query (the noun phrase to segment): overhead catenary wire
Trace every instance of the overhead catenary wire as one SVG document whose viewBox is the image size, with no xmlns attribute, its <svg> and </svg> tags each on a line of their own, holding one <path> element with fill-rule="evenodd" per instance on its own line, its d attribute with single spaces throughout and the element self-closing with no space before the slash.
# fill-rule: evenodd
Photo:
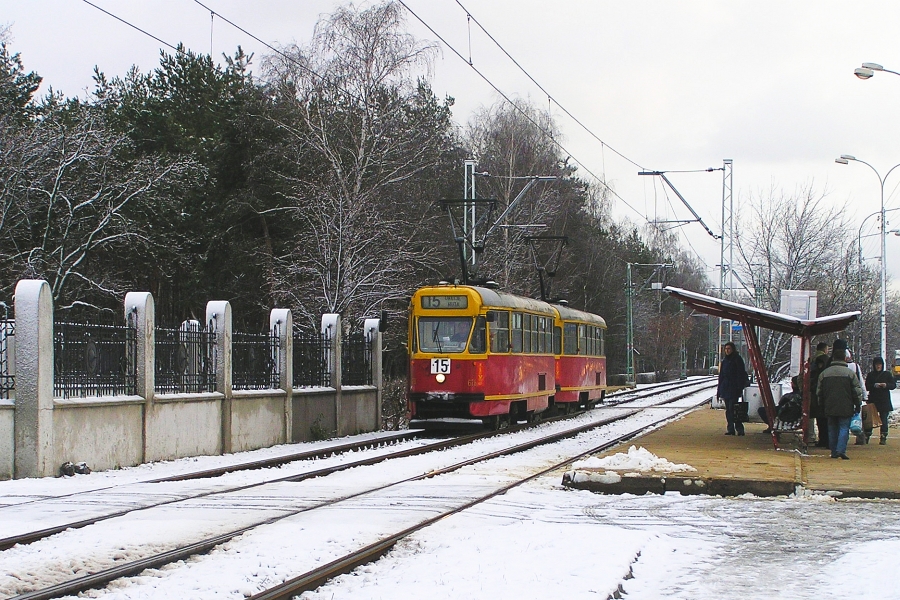
<svg viewBox="0 0 900 600">
<path fill-rule="evenodd" d="M 570 112 L 539 83 L 533 78 L 530 74 L 493 36 L 468 10 L 459 0 L 455 0 L 458 5 L 466 12 L 468 18 L 472 20 L 488 37 L 522 72 L 529 79 L 546 95 L 549 101 L 551 101 L 593 138 L 622 158 L 633 165 L 643 170 L 644 167 L 617 150 L 604 141 Z"/>
<path fill-rule="evenodd" d="M 87 0 L 82 0 L 82 1 L 100 11 L 128 26 L 153 39 L 167 47 L 177 52 L 181 51 L 175 46 L 165 41 L 118 16 Z"/>
<path fill-rule="evenodd" d="M 626 206 L 652 226 L 652 221 L 607 184 L 605 178 L 599 176 L 550 134 L 486 76 L 471 63 L 471 68 L 496 92 L 539 130 L 543 132 L 556 147 L 570 156 L 579 166 Z M 199 0 L 193 1 L 210 13 L 212 19 L 216 16 L 230 25 L 264 46 L 297 66 L 312 76 L 326 82 L 326 78 L 289 55 L 268 43 L 231 20 L 209 7 Z M 87 4 L 125 24 L 143 34 L 180 53 L 179 48 L 163 40 L 141 28 L 87 0 L 82 0 Z M 462 60 L 469 64 L 467 59 L 403 1 L 399 0 L 400 4 L 414 17 L 438 38 L 442 43 Z M 640 166 L 614 149 L 602 140 L 598 138 L 604 148 L 608 148 L 632 164 Z M 553 100 L 563 111 L 569 114 L 566 109 Z M 548 93 L 548 98 L 552 98 Z"/>
<path fill-rule="evenodd" d="M 528 121 L 546 135 L 552 144 L 570 156 L 584 170 L 626 206 L 650 224 L 650 219 L 633 206 L 606 183 L 605 179 L 598 176 L 571 152 L 550 134 L 525 111 L 519 106 L 473 64 L 469 64 L 470 68 L 480 77 L 498 94 Z M 468 60 L 427 22 L 408 6 L 404 0 L 397 0 L 403 7 L 424 26 L 442 43 L 459 58 L 468 64 Z"/>
</svg>

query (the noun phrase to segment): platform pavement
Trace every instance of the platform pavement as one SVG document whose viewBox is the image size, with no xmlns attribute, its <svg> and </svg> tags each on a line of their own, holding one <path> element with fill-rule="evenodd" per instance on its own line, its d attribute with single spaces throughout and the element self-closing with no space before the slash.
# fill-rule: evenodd
<svg viewBox="0 0 900 600">
<path fill-rule="evenodd" d="M 607 493 L 640 493 L 678 490 L 683 493 L 712 493 L 724 495 L 751 493 L 764 496 L 791 493 L 798 484 L 809 490 L 840 492 L 840 497 L 886 498 L 900 499 L 900 430 L 892 428 L 885 446 L 879 446 L 877 429 L 869 445 L 854 445 L 854 436 L 850 438 L 847 454 L 850 460 L 831 459 L 829 449 L 810 446 L 804 453 L 798 436 L 786 433 L 781 436 L 781 451 L 774 448 L 771 435 L 762 433 L 766 425 L 759 423 L 746 423 L 746 436 L 725 436 L 726 425 L 724 411 L 710 408 L 706 405 L 663 427 L 629 442 L 673 463 L 684 463 L 694 467 L 697 472 L 674 474 L 646 474 L 642 477 L 624 477 L 621 482 L 606 484 L 564 482 L 569 486 Z M 602 453 L 600 457 L 624 451 L 621 446 Z"/>
</svg>

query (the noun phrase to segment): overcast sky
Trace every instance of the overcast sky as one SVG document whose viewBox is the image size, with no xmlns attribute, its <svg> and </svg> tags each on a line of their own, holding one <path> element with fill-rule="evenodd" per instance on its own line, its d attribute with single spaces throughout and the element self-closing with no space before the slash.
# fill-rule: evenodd
<svg viewBox="0 0 900 600">
<path fill-rule="evenodd" d="M 898 162 L 900 77 L 885 72 L 863 82 L 852 75 L 861 62 L 876 62 L 900 72 L 900 3 L 885 1 L 647 1 L 573 0 L 563 3 L 527 0 L 406 0 L 406 4 L 434 29 L 507 95 L 530 98 L 537 106 L 548 107 L 548 99 L 473 23 L 468 27 L 465 9 L 561 104 L 609 147 L 605 147 L 552 105 L 571 154 L 594 173 L 605 178 L 632 208 L 619 201 L 615 214 L 633 219 L 684 219 L 690 216 L 670 192 L 671 208 L 656 178 L 637 176 L 638 167 L 613 153 L 611 147 L 647 170 L 691 170 L 722 166 L 723 159 L 732 158 L 735 202 L 776 187 L 788 194 L 810 184 L 838 205 L 849 204 L 858 227 L 865 216 L 879 210 L 880 186 L 875 174 L 863 164 L 837 165 L 833 159 L 847 153 L 869 162 L 883 175 Z M 80 0 L 0 0 L 0 23 L 11 24 L 12 50 L 21 52 L 26 68 L 42 74 L 45 83 L 70 96 L 86 94 L 95 64 L 110 77 L 123 74 L 133 64 L 146 71 L 158 64 L 160 44 Z M 217 17 L 211 26 L 210 12 L 193 0 L 91 0 L 96 4 L 172 45 L 183 42 L 194 51 L 232 54 L 238 44 L 258 57 L 269 51 L 261 44 Z M 203 4 L 269 44 L 307 43 L 319 14 L 331 12 L 338 3 L 331 0 L 275 1 L 203 0 Z M 432 73 L 436 93 L 454 96 L 456 121 L 464 124 L 474 110 L 499 100 L 494 90 L 446 46 Z M 669 178 L 716 234 L 721 230 L 722 172 L 670 174 Z M 697 223 L 681 228 L 683 242 L 695 248 L 710 268 L 711 280 L 717 281 L 718 246 Z M 900 167 L 885 182 L 885 207 L 900 208 Z M 900 274 L 900 238 L 888 237 L 888 270 Z M 408 12 L 409 31 L 432 41 L 436 36 Z M 878 257 L 878 236 L 864 244 L 865 256 Z M 900 213 L 888 213 L 888 228 L 900 228 Z M 835 243 L 855 246 L 855 234 Z"/>
</svg>

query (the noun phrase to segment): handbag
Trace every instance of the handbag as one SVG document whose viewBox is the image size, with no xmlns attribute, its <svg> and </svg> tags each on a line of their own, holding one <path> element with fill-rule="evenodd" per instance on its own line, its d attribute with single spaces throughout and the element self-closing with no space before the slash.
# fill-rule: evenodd
<svg viewBox="0 0 900 600">
<path fill-rule="evenodd" d="M 749 403 L 742 401 L 738 401 L 734 406 L 734 419 L 736 423 L 747 423 L 749 420 Z"/>
<path fill-rule="evenodd" d="M 870 430 L 881 426 L 882 424 L 879 413 L 876 406 L 872 404 L 867 404 L 862 407 L 862 417 L 863 425 L 866 430 Z"/>
<path fill-rule="evenodd" d="M 850 425 L 850 432 L 854 435 L 861 435 L 863 432 L 863 428 L 861 414 L 860 412 L 856 412 L 851 418 Z"/>
</svg>

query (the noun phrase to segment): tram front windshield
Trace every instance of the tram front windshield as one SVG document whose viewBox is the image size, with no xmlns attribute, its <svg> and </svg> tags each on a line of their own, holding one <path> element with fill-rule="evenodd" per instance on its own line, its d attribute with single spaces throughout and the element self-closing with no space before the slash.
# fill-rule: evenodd
<svg viewBox="0 0 900 600">
<path fill-rule="evenodd" d="M 419 317 L 418 322 L 418 343 L 419 351 L 429 353 L 460 353 L 464 351 L 473 325 L 473 319 L 469 317 Z"/>
</svg>

